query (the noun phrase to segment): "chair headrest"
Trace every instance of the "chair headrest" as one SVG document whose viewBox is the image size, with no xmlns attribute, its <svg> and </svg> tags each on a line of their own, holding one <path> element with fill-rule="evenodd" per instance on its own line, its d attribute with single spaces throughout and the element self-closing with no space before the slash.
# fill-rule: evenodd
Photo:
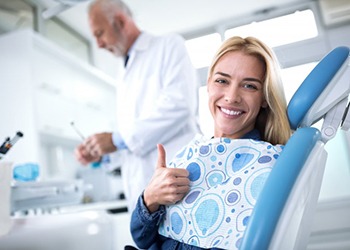
<svg viewBox="0 0 350 250">
<path fill-rule="evenodd" d="M 309 126 L 318 121 L 332 107 L 328 107 L 320 112 L 315 112 L 315 108 L 322 103 L 327 96 L 327 93 L 322 92 L 328 92 L 333 88 L 331 84 L 337 84 L 336 82 L 332 83 L 332 81 L 338 73 L 342 73 L 348 67 L 347 62 L 349 58 L 350 48 L 343 46 L 334 49 L 325 56 L 322 59 L 308 75 L 293 96 L 288 106 L 287 111 L 290 123 L 292 129 L 295 130 L 302 124 Z M 343 88 L 341 95 L 346 92 L 346 88 Z M 305 123 L 306 116 L 308 121 Z M 339 97 L 334 97 L 335 98 L 339 99 Z"/>
</svg>

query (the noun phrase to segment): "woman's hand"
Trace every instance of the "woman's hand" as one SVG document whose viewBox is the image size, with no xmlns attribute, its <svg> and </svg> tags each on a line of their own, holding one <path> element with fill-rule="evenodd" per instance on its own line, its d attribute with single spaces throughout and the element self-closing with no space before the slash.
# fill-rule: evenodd
<svg viewBox="0 0 350 250">
<path fill-rule="evenodd" d="M 155 172 L 153 175 L 151 180 L 144 192 L 144 197 L 143 195 L 144 202 L 150 213 L 152 213 L 158 210 L 160 205 L 167 205 L 174 204 L 180 200 L 186 195 L 189 190 L 189 186 L 190 182 L 188 178 L 189 174 L 186 169 L 174 168 L 166 168 L 166 154 L 163 145 L 159 144 L 157 145 L 158 151 L 158 160 Z"/>
</svg>

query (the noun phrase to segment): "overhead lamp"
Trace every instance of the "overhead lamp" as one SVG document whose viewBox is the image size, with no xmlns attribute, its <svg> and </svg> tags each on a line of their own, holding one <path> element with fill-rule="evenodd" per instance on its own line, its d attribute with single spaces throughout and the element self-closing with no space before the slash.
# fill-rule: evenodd
<svg viewBox="0 0 350 250">
<path fill-rule="evenodd" d="M 44 19 L 49 19 L 54 16 L 55 16 L 68 9 L 76 5 L 76 4 L 88 1 L 89 0 L 54 0 L 59 4 L 55 6 L 47 9 L 44 11 L 43 11 L 42 15 Z"/>
</svg>

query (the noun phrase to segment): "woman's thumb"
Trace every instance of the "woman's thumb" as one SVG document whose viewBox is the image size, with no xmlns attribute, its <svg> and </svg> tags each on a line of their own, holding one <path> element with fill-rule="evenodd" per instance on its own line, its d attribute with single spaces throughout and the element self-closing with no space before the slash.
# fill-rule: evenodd
<svg viewBox="0 0 350 250">
<path fill-rule="evenodd" d="M 161 168 L 164 167 L 165 169 L 166 165 L 166 153 L 163 145 L 161 144 L 157 144 L 158 154 L 157 168 Z"/>
</svg>

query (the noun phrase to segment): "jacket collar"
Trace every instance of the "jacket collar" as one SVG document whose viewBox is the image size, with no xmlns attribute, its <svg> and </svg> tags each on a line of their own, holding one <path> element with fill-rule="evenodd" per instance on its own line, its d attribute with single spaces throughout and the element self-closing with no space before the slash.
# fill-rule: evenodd
<svg viewBox="0 0 350 250">
<path fill-rule="evenodd" d="M 152 38 L 152 37 L 153 36 L 146 32 L 141 32 L 139 36 L 137 38 L 134 43 L 131 47 L 128 52 L 129 55 L 133 53 L 138 51 L 142 51 L 147 50 L 150 46 Z"/>
</svg>

